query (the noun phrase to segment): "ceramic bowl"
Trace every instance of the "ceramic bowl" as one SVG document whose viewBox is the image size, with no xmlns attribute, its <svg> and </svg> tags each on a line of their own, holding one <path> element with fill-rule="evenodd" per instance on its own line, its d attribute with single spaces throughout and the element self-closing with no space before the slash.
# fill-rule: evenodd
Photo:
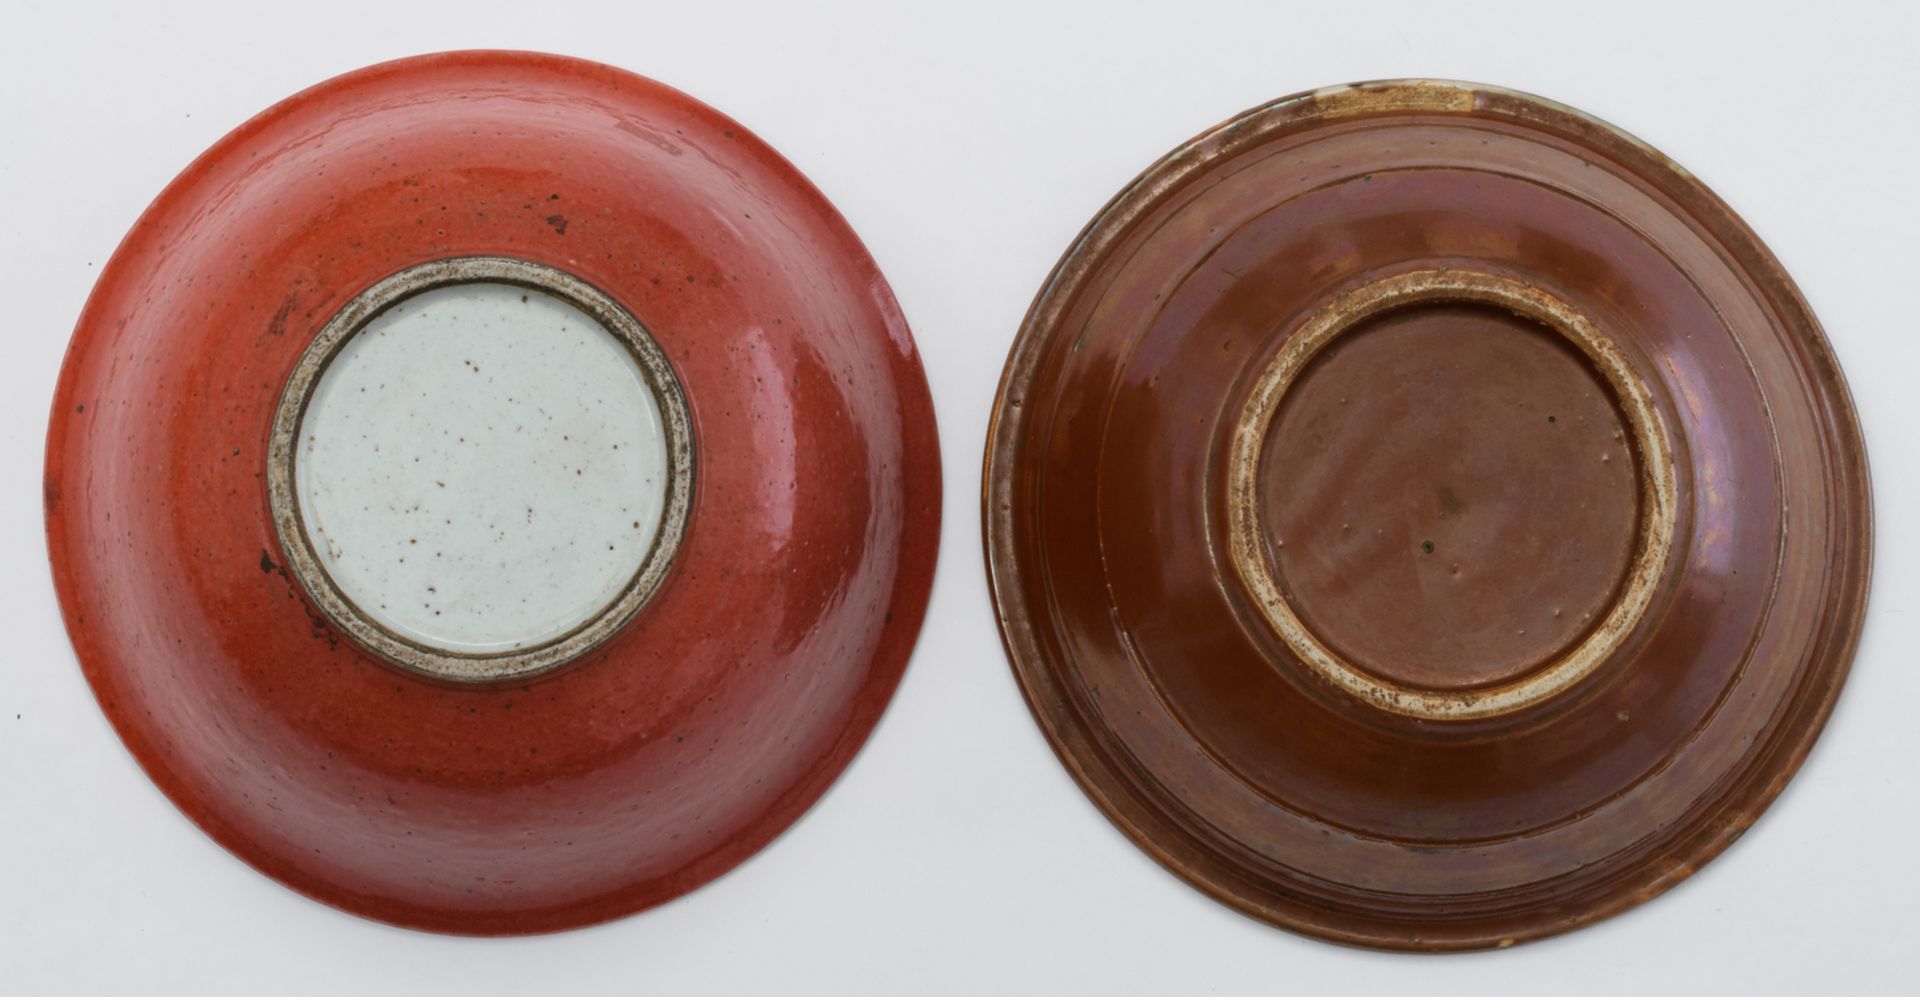
<svg viewBox="0 0 1920 997">
<path fill-rule="evenodd" d="M 466 934 L 526 933 L 568 928 L 634 912 L 692 890 L 753 854 L 815 802 L 868 736 L 900 677 L 927 604 L 939 522 L 939 461 L 929 394 L 907 325 L 875 264 L 835 209 L 785 160 L 736 122 L 670 88 L 604 65 L 528 53 L 462 52 L 405 59 L 341 76 L 280 103 L 221 139 L 158 197 L 110 260 L 81 316 L 60 378 L 46 452 L 47 527 L 56 588 L 79 661 L 113 727 L 159 787 L 211 837 L 265 873 L 320 901 L 398 925 Z"/>
<path fill-rule="evenodd" d="M 1037 719 L 1085 790 L 1142 848 L 1200 888 L 1257 918 L 1341 942 L 1409 950 L 1497 947 L 1583 925 L 1660 894 L 1722 850 L 1754 821 L 1800 764 L 1838 695 L 1861 626 L 1871 551 L 1867 472 L 1859 427 L 1834 356 L 1805 301 L 1758 238 L 1694 176 L 1615 128 L 1558 104 L 1488 86 L 1400 80 L 1331 88 L 1277 100 L 1200 135 L 1148 170 L 1097 216 L 1053 272 L 1012 348 L 989 437 L 984 512 L 988 568 L 1006 645 Z"/>
</svg>

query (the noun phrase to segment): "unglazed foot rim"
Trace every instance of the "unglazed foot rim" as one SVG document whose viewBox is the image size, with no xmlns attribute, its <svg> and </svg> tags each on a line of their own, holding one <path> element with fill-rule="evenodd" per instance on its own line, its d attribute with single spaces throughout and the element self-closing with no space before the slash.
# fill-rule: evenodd
<svg viewBox="0 0 1920 997">
<path fill-rule="evenodd" d="M 672 367 L 655 339 L 629 311 L 592 285 L 556 267 L 508 257 L 477 256 L 440 259 L 409 267 L 382 280 L 350 300 L 316 334 L 288 378 L 275 413 L 266 466 L 269 502 L 276 536 L 291 574 L 331 622 L 368 650 L 404 669 L 453 682 L 486 683 L 526 678 L 563 666 L 600 646 L 636 616 L 669 573 L 686 529 L 696 461 L 687 400 Z M 328 571 L 302 511 L 296 476 L 301 425 L 326 369 L 354 337 L 389 309 L 425 292 L 457 285 L 483 283 L 520 286 L 551 295 L 595 320 L 630 352 L 658 408 L 666 444 L 665 497 L 657 531 L 632 576 L 611 600 L 563 634 L 530 645 L 492 653 L 462 653 L 405 636 L 358 604 Z"/>
<path fill-rule="evenodd" d="M 1571 305 L 1543 289 L 1495 274 L 1434 268 L 1387 277 L 1340 294 L 1290 337 L 1259 375 L 1232 433 L 1227 468 L 1227 506 L 1231 561 L 1266 622 L 1315 674 L 1360 700 L 1399 715 L 1426 720 L 1479 720 L 1529 708 L 1568 691 L 1604 664 L 1640 621 L 1660 580 L 1672 546 L 1676 501 L 1671 448 L 1648 390 L 1614 341 Z M 1432 691 L 1391 682 L 1345 660 L 1302 622 L 1287 598 L 1267 548 L 1258 495 L 1263 446 L 1285 393 L 1306 366 L 1342 333 L 1388 311 L 1429 302 L 1469 302 L 1498 306 L 1542 324 L 1575 345 L 1612 387 L 1632 437 L 1643 498 L 1636 549 L 1621 591 L 1599 624 L 1552 661 L 1517 680 L 1488 688 Z"/>
</svg>

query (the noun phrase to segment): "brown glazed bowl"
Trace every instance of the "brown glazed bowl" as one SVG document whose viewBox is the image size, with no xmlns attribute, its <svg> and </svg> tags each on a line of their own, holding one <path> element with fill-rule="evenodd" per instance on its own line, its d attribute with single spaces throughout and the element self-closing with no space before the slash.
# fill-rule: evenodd
<svg viewBox="0 0 1920 997">
<path fill-rule="evenodd" d="M 261 871 L 322 902 L 402 926 L 471 934 L 535 933 L 589 924 L 664 902 L 713 879 L 757 851 L 819 798 L 870 733 L 900 678 L 927 605 L 939 529 L 939 460 L 930 397 L 908 327 L 877 267 L 841 216 L 791 164 L 733 120 L 671 88 L 605 65 L 525 52 L 456 52 L 385 63 L 320 84 L 248 120 L 186 169 L 139 220 L 102 273 L 75 331 L 58 385 L 47 448 L 45 500 L 53 576 L 75 651 L 104 712 L 153 781 L 210 836 Z"/>
<path fill-rule="evenodd" d="M 1500 947 L 1585 925 L 1660 894 L 1722 850 L 1758 817 L 1803 760 L 1840 690 L 1861 623 L 1870 567 L 1870 505 L 1862 436 L 1835 358 L 1805 302 L 1762 243 L 1699 181 L 1641 142 L 1574 110 L 1495 87 L 1403 80 L 1332 88 L 1282 99 L 1207 131 L 1148 170 L 1093 219 L 1032 305 L 1006 367 L 985 457 L 985 553 L 1006 647 L 1036 718 L 1088 795 L 1140 846 L 1194 885 L 1256 918 L 1339 942 L 1417 951 Z"/>
</svg>

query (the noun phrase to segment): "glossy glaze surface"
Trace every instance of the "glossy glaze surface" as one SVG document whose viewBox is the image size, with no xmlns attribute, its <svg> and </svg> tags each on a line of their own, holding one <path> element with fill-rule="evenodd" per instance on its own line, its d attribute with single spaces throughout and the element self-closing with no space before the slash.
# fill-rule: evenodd
<svg viewBox="0 0 1920 997">
<path fill-rule="evenodd" d="M 1494 948 L 1584 925 L 1662 893 L 1738 837 L 1793 775 L 1838 695 L 1858 633 L 1869 571 L 1870 518 L 1863 447 L 1844 384 L 1817 323 L 1770 253 L 1708 189 L 1645 145 L 1563 106 L 1494 88 L 1416 81 L 1329 88 L 1260 107 L 1196 138 L 1142 175 L 1089 225 L 1036 300 L 1008 363 L 987 448 L 984 498 L 986 557 L 1008 651 L 1037 719 L 1080 784 L 1125 832 L 1176 873 L 1252 916 L 1345 943 L 1408 949 Z M 1306 356 L 1270 427 L 1246 422 L 1256 392 L 1295 336 L 1342 323 L 1367 289 L 1422 278 L 1539 292 L 1605 348 L 1570 352 L 1511 310 L 1431 298 L 1357 321 Z M 1228 557 L 1240 543 L 1277 565 L 1276 596 L 1349 667 L 1457 712 L 1362 696 L 1310 666 Z M 1481 709 L 1499 688 L 1600 635 L 1603 655 L 1563 685 Z M 1582 621 L 1628 603 L 1643 577 L 1645 605 L 1607 635 Z M 1230 475 L 1240 437 L 1261 461 Z"/>
<path fill-rule="evenodd" d="M 880 273 L 838 214 L 785 160 L 728 118 L 666 87 L 606 66 L 551 56 L 478 52 L 420 57 L 361 70 L 299 94 L 240 127 L 182 173 L 139 221 L 104 272 L 78 325 L 59 384 L 48 443 L 45 505 L 55 582 L 78 657 L 107 716 L 154 780 L 207 833 L 264 872 L 313 897 L 363 915 L 418 928 L 484 934 L 548 931 L 616 917 L 683 894 L 744 860 L 812 805 L 865 739 L 898 681 L 923 615 L 937 546 L 939 464 L 930 402 L 909 331 Z M 685 389 L 701 459 L 687 532 L 668 578 L 635 620 L 584 658 L 527 682 L 460 687 L 406 672 L 369 653 L 329 623 L 288 573 L 270 520 L 264 466 L 276 403 L 307 342 L 353 296 L 414 263 L 477 254 L 529 260 L 565 270 L 613 297 L 653 332 Z"/>
</svg>

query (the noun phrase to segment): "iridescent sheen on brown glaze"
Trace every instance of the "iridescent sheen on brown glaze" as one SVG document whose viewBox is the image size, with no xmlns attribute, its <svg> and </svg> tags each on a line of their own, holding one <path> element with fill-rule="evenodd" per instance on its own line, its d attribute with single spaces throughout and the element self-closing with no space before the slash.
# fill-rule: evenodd
<svg viewBox="0 0 1920 997">
<path fill-rule="evenodd" d="M 45 495 L 53 576 L 78 658 L 108 718 L 156 784 L 213 838 L 262 871 L 323 902 L 404 926 L 473 934 L 548 932 L 617 917 L 684 894 L 751 856 L 819 798 L 866 738 L 896 686 L 919 628 L 930 588 L 939 524 L 939 460 L 930 398 L 909 330 L 880 272 L 842 218 L 793 166 L 735 122 L 677 91 L 605 65 L 529 53 L 459 52 L 404 60 L 354 72 L 294 96 L 238 128 L 188 168 L 140 219 L 103 273 L 76 330 L 58 386 L 47 451 Z M 582 657 L 529 680 L 478 686 L 439 682 L 384 662 L 335 628 L 289 575 L 271 521 L 264 470 L 277 401 L 313 335 L 352 298 L 387 277 L 428 260 L 478 256 L 525 260 L 564 270 L 616 300 L 655 336 L 684 391 L 701 460 L 684 535 L 667 575 L 634 619 Z"/>
<path fill-rule="evenodd" d="M 1844 382 L 1815 319 L 1772 255 L 1720 200 L 1656 151 L 1581 113 L 1521 94 L 1465 84 L 1399 80 L 1283 98 L 1205 133 L 1147 171 L 1090 223 L 1037 298 L 1011 354 L 990 430 L 983 485 L 986 556 L 1004 640 L 1033 712 L 1073 775 L 1122 830 L 1169 868 L 1223 901 L 1277 925 L 1352 944 L 1432 950 L 1503 946 L 1588 924 L 1659 894 L 1718 853 L 1758 817 L 1802 761 L 1840 689 L 1858 635 L 1870 569 L 1870 514 L 1863 444 Z M 1670 547 L 1637 614 L 1588 673 L 1549 695 L 1484 715 L 1439 716 L 1384 708 L 1304 665 L 1232 567 L 1230 448 L 1262 374 L 1295 335 L 1359 288 L 1435 270 L 1476 275 L 1549 294 L 1614 343 L 1672 450 Z M 1258 443 L 1243 506 L 1290 606 L 1358 671 L 1435 693 L 1481 692 L 1532 673 L 1585 638 L 1631 586 L 1649 467 L 1618 391 L 1592 362 L 1520 313 L 1445 297 L 1365 319 L 1309 361 Z"/>
</svg>

